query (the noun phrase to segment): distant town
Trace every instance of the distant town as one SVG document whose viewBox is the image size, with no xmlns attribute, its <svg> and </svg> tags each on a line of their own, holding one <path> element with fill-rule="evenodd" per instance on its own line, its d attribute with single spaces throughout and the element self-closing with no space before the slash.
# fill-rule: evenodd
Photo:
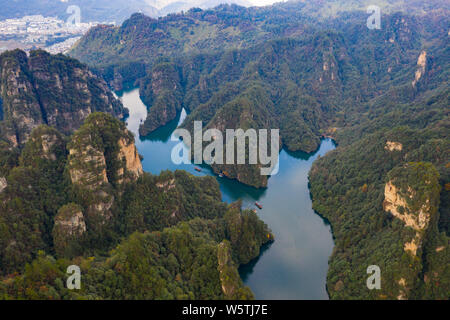
<svg viewBox="0 0 450 320">
<path fill-rule="evenodd" d="M 27 51 L 40 48 L 54 54 L 59 53 L 66 53 L 76 42 L 84 34 L 91 28 L 101 23 L 98 22 L 80 23 L 68 23 L 55 17 L 45 17 L 41 15 L 33 15 L 15 19 L 7 19 L 0 22 L 0 53 L 4 51 L 19 48 Z M 113 22 L 109 22 L 104 24 L 114 24 Z"/>
</svg>

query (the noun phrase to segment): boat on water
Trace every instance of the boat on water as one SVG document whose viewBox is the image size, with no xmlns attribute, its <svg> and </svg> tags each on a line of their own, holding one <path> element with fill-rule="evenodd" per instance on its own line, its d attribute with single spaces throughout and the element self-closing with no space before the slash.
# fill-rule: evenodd
<svg viewBox="0 0 450 320">
<path fill-rule="evenodd" d="M 220 172 L 219 177 L 223 178 L 221 177 L 225 176 L 221 173 Z"/>
<path fill-rule="evenodd" d="M 255 201 L 255 205 L 260 209 L 264 208 L 263 207 L 260 203 L 256 202 Z"/>
<path fill-rule="evenodd" d="M 199 172 L 203 171 L 198 167 L 195 167 L 194 169 Z"/>
</svg>

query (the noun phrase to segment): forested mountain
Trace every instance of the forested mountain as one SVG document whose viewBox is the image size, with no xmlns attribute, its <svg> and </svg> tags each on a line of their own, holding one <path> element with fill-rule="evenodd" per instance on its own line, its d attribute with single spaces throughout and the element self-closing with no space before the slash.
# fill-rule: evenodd
<svg viewBox="0 0 450 320">
<path fill-rule="evenodd" d="M 121 89 L 124 83 L 139 84 L 141 96 L 149 108 L 148 117 L 139 130 L 142 136 L 173 120 L 183 107 L 191 114 L 183 125 L 190 129 L 194 120 L 202 120 L 205 128 L 218 128 L 226 122 L 227 128 L 279 128 L 283 146 L 290 150 L 315 151 L 323 134 L 346 125 L 348 119 L 361 113 L 371 101 L 398 87 L 402 99 L 409 102 L 426 89 L 422 86 L 433 86 L 439 79 L 425 80 L 425 74 L 415 81 L 418 57 L 428 47 L 428 54 L 424 58 L 430 72 L 439 76 L 436 59 L 444 59 L 446 52 L 441 50 L 448 37 L 446 11 L 437 3 L 427 4 L 414 3 L 402 12 L 395 12 L 397 1 L 382 8 L 391 14 L 383 14 L 383 29 L 371 31 L 366 25 L 367 13 L 359 11 L 353 11 L 317 16 L 308 3 L 293 2 L 265 8 L 246 8 L 235 6 L 220 6 L 212 10 L 191 10 L 185 14 L 174 15 L 156 20 L 136 13 L 120 27 L 101 27 L 92 29 L 72 51 L 74 56 L 88 63 L 95 61 L 95 66 L 116 89 Z M 225 171 L 229 177 L 256 187 L 267 186 L 267 178 L 252 167 L 227 166 L 223 167 L 212 166 L 217 172 Z M 349 4 L 346 10 L 354 8 Z"/>
<path fill-rule="evenodd" d="M 450 295 L 450 203 L 449 12 L 445 1 L 380 1 L 382 29 L 368 29 L 366 7 L 376 1 L 291 1 L 257 9 L 223 5 L 210 10 L 193 9 L 156 20 L 137 12 L 120 26 L 98 26 L 87 33 L 70 53 L 90 68 L 73 59 L 36 50 L 28 56 L 19 50 L 0 55 L 0 273 L 0 294 L 1 298 L 96 299 L 252 299 L 252 293 L 243 285 L 236 268 L 258 256 L 261 245 L 274 240 L 269 228 L 251 211 L 241 209 L 241 203 L 223 204 L 218 184 L 213 177 L 196 178 L 183 171 L 165 172 L 158 176 L 144 173 L 132 136 L 118 119 L 127 114 L 108 86 L 117 90 L 137 85 L 149 112 L 139 131 L 144 136 L 174 119 L 184 107 L 189 113 L 182 127 L 192 130 L 194 120 L 202 121 L 204 129 L 261 128 L 280 129 L 281 146 L 289 150 L 315 151 L 322 136 L 332 136 L 339 146 L 313 164 L 309 177 L 314 209 L 331 223 L 336 245 L 329 262 L 327 289 L 331 299 L 448 299 Z M 250 165 L 217 166 L 212 169 L 254 187 L 266 187 L 268 178 Z M 66 269 L 71 263 L 82 267 L 84 286 L 79 292 L 67 290 L 63 283 Z M 378 265 L 382 273 L 381 290 L 367 289 L 367 266 Z"/>
<path fill-rule="evenodd" d="M 83 126 L 70 137 L 65 136 L 53 128 L 43 125 L 34 129 L 13 166 L 2 165 L 8 185 L 0 192 L 0 297 L 6 299 L 175 299 L 248 299 L 253 297 L 250 290 L 244 287 L 237 271 L 238 266 L 258 256 L 261 244 L 274 240 L 270 230 L 252 211 L 242 211 L 240 203 L 228 205 L 222 202 L 218 184 L 213 177 L 196 178 L 183 171 L 165 172 L 158 176 L 144 173 L 132 136 L 123 123 L 104 113 L 94 113 L 88 117 Z M 83 274 L 83 290 L 76 292 L 68 290 L 64 284 L 66 267 L 75 263 L 81 267 Z"/>
<path fill-rule="evenodd" d="M 315 209 L 331 222 L 336 240 L 336 247 L 331 257 L 328 278 L 328 290 L 331 298 L 406 299 L 448 299 L 450 290 L 449 249 L 449 70 L 449 13 L 445 1 L 385 1 L 381 2 L 381 30 L 367 28 L 367 7 L 372 1 L 295 1 L 262 8 L 246 8 L 235 6 L 220 6 L 211 10 L 196 10 L 155 20 L 136 13 L 120 27 L 100 27 L 92 29 L 75 47 L 71 54 L 89 64 L 95 61 L 97 69 L 117 90 L 128 85 L 139 85 L 141 97 L 149 108 L 148 117 L 139 131 L 145 135 L 175 118 L 183 107 L 190 112 L 183 127 L 192 129 L 193 120 L 202 120 L 204 128 L 280 128 L 283 148 L 310 152 L 316 149 L 322 135 L 333 136 L 339 148 L 315 163 L 310 174 L 311 191 Z M 256 187 L 266 186 L 268 180 L 250 166 L 232 166 L 226 169 L 229 177 Z M 365 285 L 367 265 L 379 264 L 384 273 L 382 290 L 369 291 Z M 212 166 L 218 172 L 224 167 Z"/>
</svg>

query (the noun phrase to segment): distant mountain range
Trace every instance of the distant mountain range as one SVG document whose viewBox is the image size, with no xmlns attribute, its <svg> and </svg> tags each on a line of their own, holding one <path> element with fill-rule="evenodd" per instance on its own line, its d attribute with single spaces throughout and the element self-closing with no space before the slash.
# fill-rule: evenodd
<svg viewBox="0 0 450 320">
<path fill-rule="evenodd" d="M 0 0 L 0 6 L 2 9 L 0 12 L 0 20 L 11 18 L 19 18 L 28 15 L 35 15 L 40 14 L 44 16 L 56 16 L 62 19 L 66 19 L 70 16 L 66 11 L 69 6 L 74 5 L 79 6 L 81 10 L 81 18 L 82 22 L 98 21 L 99 22 L 112 22 L 121 23 L 131 15 L 136 12 L 141 12 L 152 17 L 164 16 L 171 13 L 185 11 L 193 7 L 196 7 L 204 9 L 211 8 L 223 3 L 229 4 L 233 3 L 248 7 L 252 5 L 251 1 L 243 0 L 189 0 L 185 1 L 167 0 L 129 0 L 125 2 L 120 0 L 98 0 L 94 1 L 88 0 Z"/>
</svg>

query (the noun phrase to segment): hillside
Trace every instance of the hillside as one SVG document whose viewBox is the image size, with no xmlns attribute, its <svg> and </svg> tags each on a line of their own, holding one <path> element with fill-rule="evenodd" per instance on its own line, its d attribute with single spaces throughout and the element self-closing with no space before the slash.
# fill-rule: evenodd
<svg viewBox="0 0 450 320">
<path fill-rule="evenodd" d="M 193 121 L 201 120 L 205 128 L 219 128 L 222 114 L 228 114 L 227 128 L 280 128 L 282 146 L 292 151 L 312 152 L 317 149 L 321 136 L 334 128 L 346 126 L 349 119 L 363 113 L 366 106 L 398 86 L 400 98 L 410 102 L 427 89 L 411 84 L 417 71 L 417 61 L 425 46 L 430 48 L 426 61 L 437 66 L 433 59 L 443 59 L 446 53 L 439 50 L 447 39 L 447 30 L 442 27 L 445 17 L 444 11 L 437 9 L 421 14 L 419 5 L 412 10 L 383 15 L 383 30 L 369 30 L 363 22 L 367 19 L 366 13 L 357 11 L 324 18 L 314 17 L 307 4 L 294 2 L 265 8 L 246 8 L 234 6 L 221 6 L 213 10 L 192 10 L 186 13 L 155 20 L 139 14 L 134 15 L 120 27 L 104 27 L 91 30 L 74 49 L 73 55 L 88 63 L 95 57 L 97 67 L 114 88 L 121 89 L 128 84 L 140 85 L 140 96 L 149 108 L 147 119 L 141 126 L 140 134 L 144 136 L 175 118 L 184 107 L 190 114 L 183 126 L 191 130 Z M 267 177 L 258 176 L 258 170 L 233 166 L 221 167 L 213 166 L 216 172 L 227 171 L 229 177 L 256 187 L 267 186 Z M 252 121 L 241 119 L 245 108 Z M 429 79 L 426 84 L 432 86 L 440 79 Z M 231 112 L 237 105 L 242 109 L 236 113 Z M 425 82 L 421 75 L 417 80 L 421 84 Z M 442 70 L 436 70 L 438 76 L 442 78 Z"/>
<path fill-rule="evenodd" d="M 368 30 L 366 8 L 370 1 L 297 1 L 261 8 L 221 6 L 211 10 L 196 10 L 155 20 L 136 13 L 120 27 L 101 27 L 91 30 L 71 53 L 88 64 L 98 60 L 97 70 L 115 87 L 139 85 L 141 97 L 150 110 L 139 132 L 145 135 L 175 118 L 183 107 L 190 113 L 182 127 L 192 130 L 194 120 L 201 120 L 204 128 L 279 128 L 283 147 L 290 150 L 315 151 L 322 135 L 331 136 L 339 143 L 337 149 L 316 162 L 309 173 L 314 209 L 330 221 L 336 241 L 336 247 L 331 257 L 327 283 L 331 299 L 448 299 L 450 272 L 446 263 L 449 259 L 449 108 L 449 73 L 448 10 L 445 1 L 381 1 L 382 29 Z M 213 165 L 215 172 L 227 171 L 227 176 L 256 187 L 265 187 L 268 181 L 251 166 L 231 166 L 226 168 Z M 382 290 L 369 291 L 365 285 L 366 267 L 373 264 L 380 265 L 382 272 Z M 426 217 L 420 228 L 410 223 L 415 215 Z M 401 218 L 406 211 L 410 218 Z"/>
<path fill-rule="evenodd" d="M 70 137 L 66 137 L 53 128 L 43 125 L 34 129 L 13 168 L 2 167 L 6 175 L 7 186 L 0 192 L 0 298 L 7 299 L 222 299 L 252 299 L 250 288 L 244 287 L 237 271 L 238 266 L 258 256 L 261 245 L 274 240 L 269 228 L 250 210 L 241 210 L 240 202 L 229 205 L 222 202 L 218 184 L 213 177 L 197 178 L 183 171 L 163 172 L 159 177 L 144 173 L 132 136 L 123 123 L 104 113 L 94 113 L 87 118 L 83 126 Z M 68 290 L 63 284 L 66 267 L 75 263 L 83 269 L 83 290 L 76 292 Z"/>
</svg>

